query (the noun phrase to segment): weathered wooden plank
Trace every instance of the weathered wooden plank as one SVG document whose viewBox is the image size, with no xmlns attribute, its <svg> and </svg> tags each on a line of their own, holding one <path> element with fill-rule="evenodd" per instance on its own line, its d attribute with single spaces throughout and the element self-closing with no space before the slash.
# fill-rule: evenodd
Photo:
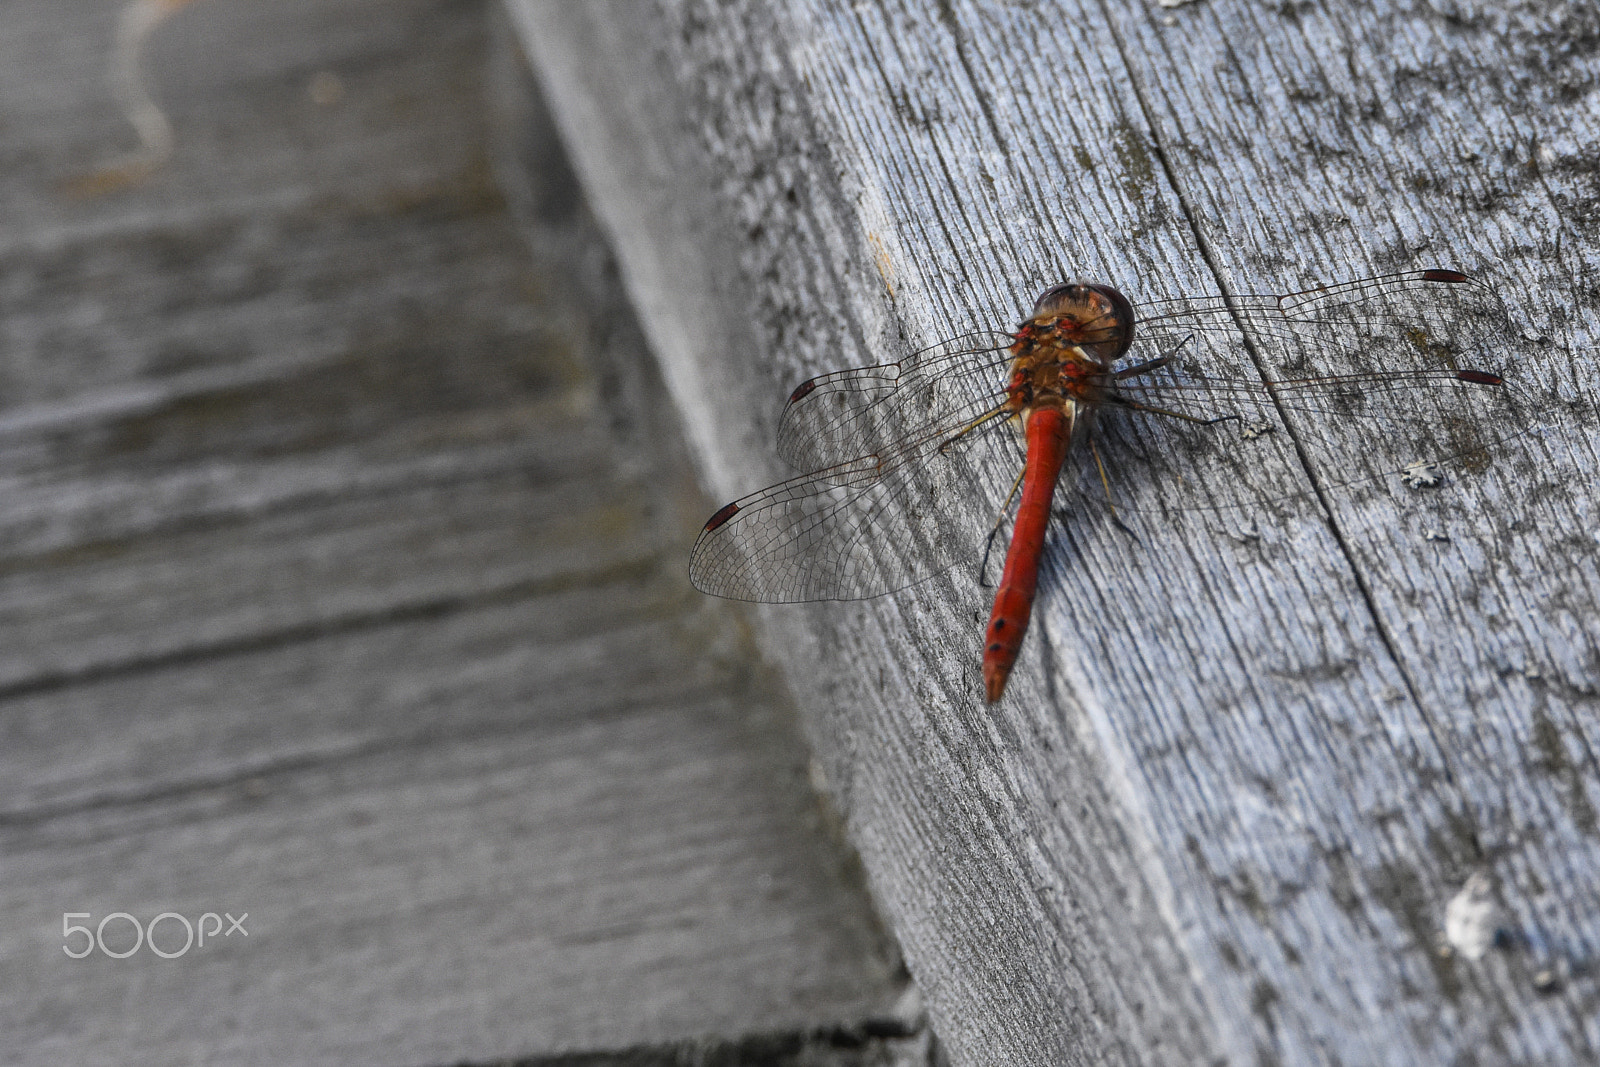
<svg viewBox="0 0 1600 1067">
<path fill-rule="evenodd" d="M 1581 369 L 1595 333 L 1591 189 L 1595 59 L 1584 13 L 1392 5 L 1352 12 L 1210 3 L 1186 8 L 823 3 L 739 10 L 663 2 L 648 17 L 521 0 L 513 3 L 590 191 L 607 223 L 710 482 L 730 497 L 782 474 L 762 451 L 787 388 L 812 373 L 889 359 L 948 332 L 1012 323 L 1040 288 L 1065 276 L 1100 277 L 1143 299 L 1212 292 L 1270 292 L 1415 265 L 1483 272 L 1515 305 L 1515 324 L 1554 342 L 1503 337 L 1484 352 L 1538 407 L 1537 427 L 1431 498 L 1390 483 L 1241 516 L 1181 511 L 1157 524 L 1125 511 L 1138 539 L 1088 510 L 1059 524 L 1021 674 L 997 710 L 978 705 L 975 647 L 985 592 L 963 571 L 867 605 L 772 609 L 761 614 L 813 711 L 808 727 L 953 1057 L 960 1063 L 1131 1062 L 1586 1062 L 1599 1042 L 1587 970 L 1600 932 L 1585 901 L 1599 863 L 1591 815 L 1600 579 L 1587 478 L 1596 449 L 1593 386 Z M 1475 869 L 1490 872 L 1505 906 L 1506 946 L 1480 961 L 1439 954 L 1446 904 Z M 1403 465 L 1403 441 L 1361 443 Z"/>
<path fill-rule="evenodd" d="M 410 624 L 194 664 L 15 703 L 9 710 L 8 764 L 49 760 L 29 789 L 7 785 L 0 905 L 11 922 L 5 970 L 7 1045 L 34 1062 L 123 1063 L 225 1058 L 231 1062 L 455 1062 L 696 1037 L 718 1027 L 806 1030 L 873 993 L 879 979 L 844 962 L 876 937 L 864 909 L 846 919 L 821 872 L 839 861 L 808 807 L 804 760 L 770 742 L 783 728 L 747 705 L 716 697 L 726 678 L 682 669 L 691 649 L 660 621 L 620 630 L 614 618 L 581 622 L 574 636 L 533 645 L 527 620 L 632 593 L 595 586 L 583 592 Z M 146 921 L 164 911 L 249 913 L 248 932 L 165 963 L 151 956 L 73 960 L 61 955 L 61 912 L 128 912 Z M 113 922 L 105 935 L 114 952 L 132 947 L 130 930 Z M 45 734 L 45 744 L 16 745 L 19 727 Z M 175 923 L 161 930 L 168 952 L 184 943 Z M 37 789 L 44 773 L 77 781 Z"/>
<path fill-rule="evenodd" d="M 41 335 L 53 324 L 87 322 L 91 328 L 39 345 L 37 366 L 77 366 L 30 379 L 36 397 L 94 384 L 93 394 L 18 405 L 0 426 L 0 473 L 13 487 L 0 586 L 0 619 L 18 635 L 5 650 L 0 685 L 10 690 L 150 659 L 466 599 L 553 578 L 595 558 L 593 530 L 609 525 L 617 551 L 631 538 L 635 563 L 645 560 L 644 511 L 613 503 L 640 496 L 610 468 L 610 444 L 594 421 L 578 418 L 571 331 L 518 307 L 536 281 L 498 213 L 482 217 L 447 201 L 404 227 L 379 227 L 359 217 L 298 226 L 292 215 L 277 226 L 312 254 L 283 264 L 278 240 L 245 252 L 232 240 L 176 269 L 159 267 L 147 250 L 179 243 L 168 232 L 128 241 L 147 255 L 99 254 L 107 284 L 85 285 L 58 261 L 81 262 L 84 252 L 30 257 L 31 274 L 56 279 L 27 318 Z M 226 298 L 197 282 L 226 268 L 253 275 L 269 266 L 275 283 Z M 143 626 L 107 629 L 104 594 L 110 588 Z M 161 319 L 151 308 L 176 290 L 193 312 Z M 124 357 L 143 349 L 120 373 L 101 352 Z M 118 284 L 145 292 L 143 300 L 118 300 Z M 320 294 L 314 305 L 295 300 L 305 291 Z"/>
<path fill-rule="evenodd" d="M 391 205 L 289 204 L 278 209 L 239 213 L 224 204 L 212 218 L 170 229 L 165 226 L 87 235 L 63 234 L 44 248 L 22 243 L 3 253 L 10 313 L 4 326 L 10 359 L 4 384 L 10 421 L 22 406 L 59 404 L 65 399 L 127 394 L 128 419 L 159 381 L 177 392 L 210 389 L 213 422 L 208 428 L 217 447 L 285 447 L 296 425 L 326 412 L 285 410 L 283 396 L 237 397 L 224 394 L 229 374 L 246 381 L 285 365 L 328 379 L 314 394 L 323 409 L 344 407 L 352 419 L 386 414 L 359 407 L 401 400 L 375 388 L 387 377 L 432 375 L 439 391 L 432 414 L 493 402 L 507 381 L 472 381 L 454 365 L 425 362 L 424 355 L 451 340 L 462 350 L 462 362 L 495 357 L 504 375 L 522 375 L 551 392 L 571 377 L 571 364 L 552 343 L 541 356 L 494 350 L 527 339 L 558 341 L 569 326 L 537 314 L 494 324 L 498 333 L 485 332 L 486 318 L 538 282 L 526 266 L 510 255 L 516 237 L 485 218 L 484 209 L 496 196 L 480 155 L 475 182 L 445 180 Z M 235 413 L 219 409 L 224 402 L 278 403 L 285 442 L 234 442 L 219 430 Z M 287 245 L 318 250 L 289 263 L 276 253 Z M 401 233 L 381 224 L 400 211 L 412 221 Z M 480 263 L 481 277 L 459 277 L 463 262 Z M 439 303 L 431 319 L 417 314 L 423 300 Z M 160 442 L 128 440 L 124 447 L 152 449 Z M 278 333 L 262 335 L 265 322 L 275 323 Z M 90 420 L 117 414 L 95 410 Z M 123 388 L 137 380 L 144 392 Z"/>
<path fill-rule="evenodd" d="M 617 1053 L 618 1063 L 785 1047 L 797 1062 L 926 1062 L 928 1041 L 850 854 L 811 788 L 809 760 L 784 699 L 757 669 L 739 618 L 690 596 L 680 580 L 687 504 L 701 508 L 670 426 L 604 246 L 579 200 L 540 202 L 529 248 L 491 178 L 482 3 L 203 0 L 177 14 L 152 49 L 178 139 L 169 167 L 105 196 L 77 200 L 58 182 L 113 154 L 128 135 L 98 91 L 116 5 L 12 5 L 0 19 L 0 83 L 30 121 L 0 128 L 0 203 L 23 219 L 0 242 L 7 305 L 0 401 L 0 1060 L 21 1063 L 453 1063 Z M 166 960 L 144 948 L 125 959 L 64 954 L 63 915 L 248 913 L 246 930 Z M 306 80 L 320 71 L 342 78 L 345 94 L 333 107 L 305 101 Z M 571 188 L 562 159 L 550 156 L 539 180 Z M 46 31 L 62 36 L 57 68 L 38 47 Z M 132 943 L 121 919 L 105 929 L 113 951 Z M 158 934 L 168 952 L 184 940 L 171 918 Z M 860 1050 L 829 1056 L 832 1032 Z"/>
<path fill-rule="evenodd" d="M 0 99 L 7 101 L 6 181 L 0 184 L 0 206 L 9 222 L 4 242 L 49 244 L 68 236 L 185 220 L 217 222 L 219 211 L 262 209 L 310 202 L 391 205 L 482 168 L 483 115 L 462 114 L 453 103 L 479 84 L 481 56 L 472 47 L 480 32 L 462 23 L 456 3 L 366 0 L 328 6 L 303 0 L 261 5 L 251 0 L 199 0 L 168 17 L 149 44 L 147 65 L 153 88 L 175 129 L 179 149 L 154 180 L 96 197 L 77 195 L 74 186 L 133 147 L 135 136 L 106 78 L 120 3 L 83 3 L 66 7 L 43 0 L 22 0 L 7 7 L 9 65 L 0 76 Z M 320 105 L 309 90 L 317 73 L 334 73 L 346 90 L 335 105 Z M 414 75 L 408 82 L 391 76 L 399 63 Z"/>
</svg>

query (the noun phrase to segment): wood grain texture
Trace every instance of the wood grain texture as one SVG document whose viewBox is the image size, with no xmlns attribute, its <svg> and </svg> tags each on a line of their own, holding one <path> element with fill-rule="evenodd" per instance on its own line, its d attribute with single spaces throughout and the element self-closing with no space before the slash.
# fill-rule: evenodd
<svg viewBox="0 0 1600 1067">
<path fill-rule="evenodd" d="M 767 638 L 811 710 L 806 725 L 956 1063 L 1585 1063 L 1597 1055 L 1596 695 L 1600 692 L 1600 543 L 1595 532 L 1595 206 L 1600 30 L 1587 7 L 1554 5 L 1127 5 L 885 2 L 724 7 L 685 0 L 639 9 L 512 0 L 581 173 L 610 231 L 708 481 L 728 499 L 782 476 L 769 445 L 783 396 L 812 373 L 884 361 L 960 329 L 1012 324 L 1044 285 L 1075 275 L 1108 281 L 1136 298 L 1284 290 L 1407 267 L 1456 266 L 1503 288 L 1517 327 L 1500 363 L 1537 403 L 1533 427 L 1438 495 L 1418 497 L 1394 485 L 1246 518 L 1197 511 L 1130 535 L 1088 511 L 1058 523 L 1033 630 L 1004 704 L 982 708 L 976 670 L 985 592 L 961 571 L 875 602 L 763 609 Z M 1475 870 L 1492 877 L 1503 936 L 1481 961 L 1440 952 L 1447 904 Z"/>
<path fill-rule="evenodd" d="M 790 706 L 759 669 L 738 616 L 690 596 L 678 577 L 700 498 L 604 245 L 558 153 L 534 159 L 548 194 L 513 211 L 493 180 L 494 126 L 549 149 L 527 75 L 492 50 L 484 3 L 204 0 L 176 14 L 153 45 L 153 64 L 178 137 L 172 162 L 143 182 L 86 200 L 66 190 L 129 138 L 100 83 L 117 4 L 13 3 L 0 16 L 4 232 L 0 245 L 0 899 L 0 1063 L 473 1063 L 542 1057 L 665 1064 L 693 1055 L 811 1064 L 926 1063 L 928 1040 L 850 852 L 816 794 Z M 63 951 L 63 915 L 248 913 L 245 930 L 178 957 L 69 958 Z M 311 103 L 306 86 L 320 72 L 341 79 L 336 103 Z M 113 950 L 133 939 L 120 919 L 105 930 Z M 160 943 L 175 951 L 184 934 L 168 919 Z"/>
</svg>

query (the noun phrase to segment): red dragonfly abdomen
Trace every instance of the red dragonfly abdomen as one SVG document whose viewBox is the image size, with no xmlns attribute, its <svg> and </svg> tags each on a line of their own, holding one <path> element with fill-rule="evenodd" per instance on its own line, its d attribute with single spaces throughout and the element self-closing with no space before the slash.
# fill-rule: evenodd
<svg viewBox="0 0 1600 1067">
<path fill-rule="evenodd" d="M 987 701 L 993 704 L 1001 698 L 1028 627 L 1037 584 L 1037 569 L 1051 513 L 1052 496 L 1072 437 L 1072 416 L 1062 409 L 1050 407 L 1033 410 L 1026 420 L 1026 465 L 1020 501 L 1000 583 L 988 625 L 982 665 Z"/>
</svg>

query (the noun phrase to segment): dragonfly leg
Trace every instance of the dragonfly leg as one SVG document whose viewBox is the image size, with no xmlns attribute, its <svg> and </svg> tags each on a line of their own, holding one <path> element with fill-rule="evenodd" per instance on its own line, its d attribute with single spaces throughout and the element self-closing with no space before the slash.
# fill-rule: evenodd
<svg viewBox="0 0 1600 1067">
<path fill-rule="evenodd" d="M 1109 485 L 1109 480 L 1095 440 L 1092 436 L 1089 442 L 1091 451 L 1097 467 L 1110 512 L 1113 525 L 1134 540 L 1138 540 L 1137 534 L 1122 521 L 1116 507 Z"/>
<path fill-rule="evenodd" d="M 1026 468 L 1022 469 L 1018 474 L 987 537 L 978 577 L 980 588 L 990 588 L 984 578 L 994 542 L 1017 494 L 1018 488 L 1022 483 Z"/>
<path fill-rule="evenodd" d="M 943 452 L 963 437 L 995 418 L 1009 415 L 1012 409 L 1007 405 L 1000 405 L 978 417 L 971 422 L 961 428 L 949 438 L 939 445 L 939 452 Z"/>
<path fill-rule="evenodd" d="M 1161 368 L 1169 364 L 1193 337 L 1192 332 L 1176 345 L 1173 350 L 1165 355 L 1125 369 L 1114 373 L 1112 379 L 1118 381 L 1144 374 Z"/>
<path fill-rule="evenodd" d="M 1122 380 L 1151 372 L 1167 365 L 1173 357 L 1169 355 L 1153 359 L 1116 372 L 1112 376 L 1113 380 Z"/>
<path fill-rule="evenodd" d="M 1115 520 L 1117 512 L 1116 505 L 1111 493 L 1105 467 L 1095 440 L 1091 437 L 1089 442 L 1091 451 L 1095 461 L 1107 503 Z"/>
<path fill-rule="evenodd" d="M 1237 414 L 1205 418 L 1165 408 L 1145 404 L 1113 392 L 1106 394 L 1105 401 L 1116 405 L 1124 409 L 1172 417 L 1202 425 L 1211 425 L 1222 422 L 1239 420 L 1241 416 Z"/>
</svg>

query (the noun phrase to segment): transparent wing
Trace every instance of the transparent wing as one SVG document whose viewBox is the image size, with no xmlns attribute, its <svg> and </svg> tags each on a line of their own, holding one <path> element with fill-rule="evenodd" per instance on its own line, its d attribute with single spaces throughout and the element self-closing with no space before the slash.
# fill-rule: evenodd
<svg viewBox="0 0 1600 1067">
<path fill-rule="evenodd" d="M 1003 397 L 1011 337 L 1002 333 L 980 332 L 951 338 L 897 362 L 836 372 L 809 379 L 794 390 L 781 417 L 777 445 L 780 456 L 797 469 L 808 471 L 845 463 L 860 456 L 896 447 L 903 441 L 919 440 L 936 427 L 960 427 L 997 405 Z"/>
<path fill-rule="evenodd" d="M 1360 280 L 1284 296 L 1247 296 L 1234 300 L 1171 301 L 1142 306 L 1129 359 L 1137 363 L 1171 355 L 1168 365 L 1119 383 L 1117 390 L 1131 405 L 1106 405 L 1099 422 L 1102 449 L 1117 473 L 1118 505 L 1138 508 L 1246 507 L 1308 491 L 1303 473 L 1308 466 L 1319 488 L 1351 487 L 1430 466 L 1447 475 L 1483 470 L 1491 463 L 1500 443 L 1529 429 L 1538 405 L 1516 370 L 1528 348 L 1493 291 L 1454 271 L 1430 270 Z M 1203 425 L 1174 416 L 1227 420 Z M 1134 410 L 1132 404 L 1173 414 Z"/>
<path fill-rule="evenodd" d="M 1149 302 L 1134 306 L 1139 331 L 1181 336 L 1186 330 L 1237 332 L 1236 322 L 1242 322 L 1257 337 L 1278 339 L 1289 347 L 1310 339 L 1315 349 L 1298 353 L 1307 358 L 1314 352 L 1348 348 L 1350 341 L 1349 327 L 1362 324 L 1386 336 L 1397 331 L 1421 339 L 1431 331 L 1445 338 L 1457 332 L 1463 314 L 1480 320 L 1505 320 L 1505 307 L 1490 288 L 1464 274 L 1444 269 L 1427 269 L 1372 277 L 1327 285 L 1291 294 L 1244 294 L 1230 298 L 1214 297 Z M 1380 369 L 1373 365 L 1360 369 Z"/>
<path fill-rule="evenodd" d="M 1492 290 L 1454 271 L 1430 270 L 1353 281 L 1287 295 L 1169 301 L 1141 306 L 1126 366 L 1161 363 L 1119 379 L 1099 414 L 1094 461 L 1074 460 L 1081 494 L 1103 502 L 1102 471 L 1115 506 L 1154 511 L 1248 508 L 1256 515 L 1321 490 L 1392 484 L 1384 476 L 1419 468 L 1418 483 L 1488 470 L 1505 441 L 1527 431 L 1550 406 L 1521 371 L 1531 351 Z M 704 591 L 729 598 L 774 602 L 862 598 L 901 589 L 975 555 L 1022 465 L 1022 440 L 1005 418 L 984 419 L 1002 404 L 1011 337 L 990 332 L 955 338 L 894 364 L 828 374 L 805 383 L 792 395 L 780 428 L 780 451 L 792 464 L 815 470 L 729 504 L 708 522 L 692 552 L 690 578 Z"/>
<path fill-rule="evenodd" d="M 699 590 L 726 598 L 775 603 L 872 597 L 912 585 L 976 555 L 1021 466 L 1024 445 L 1006 417 L 995 417 L 956 436 L 958 417 L 929 427 L 912 441 L 782 482 L 723 507 L 706 525 L 691 552 L 690 579 Z"/>
</svg>

